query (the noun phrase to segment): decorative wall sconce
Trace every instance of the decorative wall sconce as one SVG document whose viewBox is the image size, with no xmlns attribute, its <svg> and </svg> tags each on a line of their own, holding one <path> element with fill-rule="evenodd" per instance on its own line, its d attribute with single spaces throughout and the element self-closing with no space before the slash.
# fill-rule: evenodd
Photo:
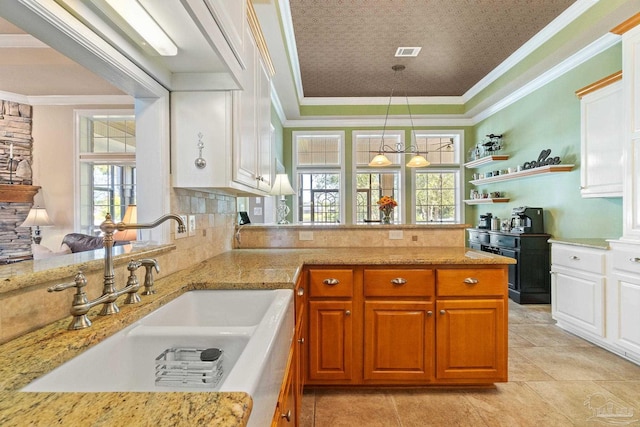
<svg viewBox="0 0 640 427">
<path fill-rule="evenodd" d="M 202 140 L 203 135 L 202 133 L 198 133 L 198 142 L 197 146 L 199 150 L 199 157 L 194 161 L 195 165 L 198 169 L 202 169 L 206 167 L 206 161 L 202 156 L 202 152 L 204 145 L 203 141 Z"/>
</svg>

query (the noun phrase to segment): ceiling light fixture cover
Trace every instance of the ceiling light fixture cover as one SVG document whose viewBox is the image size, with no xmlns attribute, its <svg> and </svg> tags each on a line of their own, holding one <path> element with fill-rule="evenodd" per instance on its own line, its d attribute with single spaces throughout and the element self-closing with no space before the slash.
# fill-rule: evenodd
<svg viewBox="0 0 640 427">
<path fill-rule="evenodd" d="M 179 52 L 177 47 L 164 31 L 137 0 L 104 0 L 115 12 L 119 14 L 134 31 L 151 47 L 161 56 L 174 56 Z"/>
<path fill-rule="evenodd" d="M 390 107 L 395 89 L 395 83 L 392 88 L 387 107 L 380 145 L 379 150 L 370 153 L 377 153 L 370 162 L 368 166 L 377 167 L 390 166 L 392 163 L 385 154 L 389 153 L 394 154 L 415 154 L 406 165 L 408 167 L 425 167 L 430 165 L 430 162 L 423 156 L 419 153 L 417 146 L 411 144 L 405 147 L 401 143 L 397 143 L 395 148 L 386 145 L 384 140 Z M 405 87 L 405 98 L 411 124 L 411 131 L 412 139 L 415 140 L 415 131 L 411 111 Z M 394 81 L 397 74 L 402 72 L 406 67 L 403 65 L 395 65 L 391 67 L 394 72 Z"/>
</svg>

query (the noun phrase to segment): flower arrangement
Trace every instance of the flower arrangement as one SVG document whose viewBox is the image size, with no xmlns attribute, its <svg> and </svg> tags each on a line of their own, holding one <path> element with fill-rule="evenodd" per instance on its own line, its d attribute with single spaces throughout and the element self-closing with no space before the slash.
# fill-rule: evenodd
<svg viewBox="0 0 640 427">
<path fill-rule="evenodd" d="M 383 223 L 390 223 L 390 217 L 393 210 L 397 205 L 397 203 L 392 197 L 388 196 L 383 196 L 376 202 L 379 206 L 379 210 L 383 213 L 382 220 Z"/>
</svg>

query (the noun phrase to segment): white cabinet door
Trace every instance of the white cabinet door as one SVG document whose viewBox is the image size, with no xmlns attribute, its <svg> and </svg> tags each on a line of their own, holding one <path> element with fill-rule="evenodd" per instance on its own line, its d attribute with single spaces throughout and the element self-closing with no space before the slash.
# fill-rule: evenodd
<svg viewBox="0 0 640 427">
<path fill-rule="evenodd" d="M 640 279 L 629 276 L 617 276 L 615 285 L 617 289 L 618 299 L 618 311 L 617 315 L 618 327 L 618 332 L 615 338 L 616 344 L 634 355 L 636 359 L 640 359 Z"/>
<path fill-rule="evenodd" d="M 247 74 L 244 80 L 244 90 L 234 93 L 234 110 L 236 114 L 234 145 L 234 180 L 242 184 L 256 188 L 261 191 L 268 192 L 271 188 L 272 165 L 271 132 L 271 77 L 262 60 L 251 30 L 247 28 L 245 35 L 246 39 L 245 44 L 246 51 L 245 56 L 247 64 Z"/>
<path fill-rule="evenodd" d="M 259 66 L 257 46 L 248 27 L 245 32 L 245 59 L 247 67 L 243 90 L 234 93 L 234 109 L 237 113 L 235 117 L 235 128 L 237 133 L 234 139 L 234 180 L 247 186 L 257 187 L 258 144 L 256 123 L 257 115 L 257 80 L 258 74 L 255 69 Z"/>
<path fill-rule="evenodd" d="M 213 92 L 172 92 L 171 101 L 172 178 L 174 186 L 188 188 L 227 187 L 231 179 L 230 168 L 231 164 L 232 116 L 231 93 L 227 91 Z M 201 153 L 198 147 L 199 140 L 203 142 L 202 155 L 206 162 L 206 166 L 202 168 L 195 167 L 195 161 Z"/>
<path fill-rule="evenodd" d="M 258 161 L 257 171 L 258 177 L 258 188 L 265 191 L 271 191 L 273 171 L 272 172 L 273 164 L 272 130 L 271 119 L 271 83 L 270 74 L 260 59 L 258 78 L 257 115 Z"/>
<path fill-rule="evenodd" d="M 604 322 L 605 294 L 605 277 L 560 267 L 554 266 L 552 276 L 552 312 L 553 318 L 560 322 L 566 322 L 599 337 L 604 337 L 605 333 Z"/>
<path fill-rule="evenodd" d="M 623 170 L 623 145 L 625 140 L 624 123 L 622 82 L 618 81 L 596 91 L 583 96 L 581 102 L 581 193 L 583 197 L 622 197 Z"/>
</svg>

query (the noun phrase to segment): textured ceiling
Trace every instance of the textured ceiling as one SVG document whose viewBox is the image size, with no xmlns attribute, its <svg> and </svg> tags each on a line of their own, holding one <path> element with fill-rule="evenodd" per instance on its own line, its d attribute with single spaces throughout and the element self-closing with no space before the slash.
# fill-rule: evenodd
<svg viewBox="0 0 640 427">
<path fill-rule="evenodd" d="M 407 65 L 402 74 L 402 87 L 396 86 L 396 95 L 422 96 L 458 96 L 462 95 L 570 6 L 576 0 L 290 0 L 290 4 L 300 66 L 304 97 L 361 97 L 388 96 L 393 86 L 393 64 Z M 394 58 L 397 47 L 423 47 L 417 58 Z"/>
</svg>

